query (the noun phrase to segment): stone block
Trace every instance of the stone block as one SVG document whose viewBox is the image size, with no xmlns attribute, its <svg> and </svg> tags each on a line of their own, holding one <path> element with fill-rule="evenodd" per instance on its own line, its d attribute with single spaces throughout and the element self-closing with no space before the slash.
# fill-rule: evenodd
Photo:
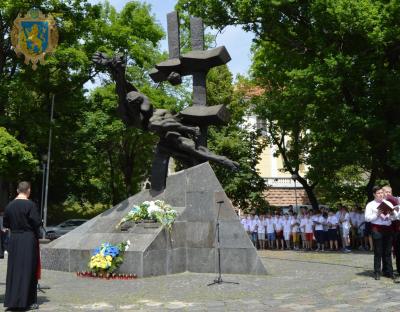
<svg viewBox="0 0 400 312">
<path fill-rule="evenodd" d="M 217 214 L 216 210 L 214 208 L 214 192 L 208 191 L 204 191 L 200 192 L 188 192 L 186 196 L 187 200 L 187 204 L 186 208 L 182 214 L 179 218 L 179 220 L 192 221 L 202 221 L 211 222 L 216 220 Z"/>
<path fill-rule="evenodd" d="M 70 260 L 69 253 L 69 249 L 58 249 L 48 248 L 48 246 L 46 246 L 41 248 L 41 264 L 43 269 L 53 270 L 60 271 L 69 271 Z"/>
<path fill-rule="evenodd" d="M 139 277 L 143 277 L 143 253 L 140 251 L 135 251 L 129 250 L 125 252 L 124 257 L 124 261 L 121 265 L 119 269 L 121 273 L 131 274 L 135 274 Z"/>
<path fill-rule="evenodd" d="M 186 190 L 188 193 L 193 192 L 204 192 L 208 191 L 213 192 L 223 192 L 222 186 L 220 184 L 211 167 L 208 162 L 207 162 L 194 167 L 190 168 L 186 170 L 187 184 Z"/>
<path fill-rule="evenodd" d="M 166 229 L 164 231 L 167 237 L 167 240 L 169 244 L 170 248 L 174 249 L 177 248 L 185 248 L 187 245 L 187 236 L 188 224 L 187 222 L 179 221 L 175 221 L 170 232 Z"/>
<path fill-rule="evenodd" d="M 255 249 L 243 248 L 221 248 L 221 270 L 223 273 L 234 274 L 266 274 L 266 270 L 259 259 L 257 253 Z M 231 260 L 236 259 L 233 261 Z"/>
<path fill-rule="evenodd" d="M 226 221 L 222 220 L 220 223 L 220 243 L 222 248 L 228 248 L 251 249 L 255 249 L 249 238 L 248 234 L 243 230 L 243 226 L 237 221 Z"/>
<path fill-rule="evenodd" d="M 72 249 L 69 251 L 70 257 L 70 261 L 69 272 L 85 271 L 89 270 L 88 264 L 90 260 L 91 256 L 91 251 L 89 250 L 76 249 Z"/>
<path fill-rule="evenodd" d="M 187 248 L 187 271 L 191 272 L 204 273 L 213 273 L 217 272 L 216 259 L 216 254 L 214 248 Z"/>
<path fill-rule="evenodd" d="M 125 260 L 120 269 L 121 273 L 133 273 L 141 277 L 161 275 L 187 271 L 203 273 L 215 273 L 217 268 L 216 245 L 216 226 L 217 214 L 219 209 L 222 267 L 224 273 L 266 274 L 266 270 L 262 264 L 247 234 L 242 227 L 229 199 L 224 192 L 209 164 L 205 163 L 177 173 L 168 178 L 166 191 L 155 194 L 151 194 L 148 190 L 144 190 L 87 222 L 73 231 L 50 243 L 42 246 L 42 260 L 43 268 L 47 269 L 65 271 L 77 271 L 85 270 L 90 259 L 91 251 L 102 243 L 108 242 L 115 244 L 125 241 L 130 240 L 131 244 L 129 250 L 125 254 Z M 178 210 L 179 214 L 173 226 L 171 233 L 159 224 L 152 223 L 134 224 L 126 231 L 122 231 L 114 227 L 134 204 L 139 204 L 144 201 L 162 199 L 171 204 Z M 221 207 L 216 203 L 223 200 Z"/>
<path fill-rule="evenodd" d="M 188 247 L 193 248 L 204 248 L 213 247 L 214 244 L 215 232 L 216 227 L 214 222 L 193 222 L 189 221 L 187 224 L 186 243 Z"/>
<path fill-rule="evenodd" d="M 187 262 L 187 257 L 186 248 L 176 248 L 168 251 L 167 266 L 167 274 L 173 274 L 185 272 L 187 269 L 186 260 Z"/>
<path fill-rule="evenodd" d="M 166 189 L 162 195 L 163 200 L 178 210 L 182 210 L 186 205 L 186 175 L 185 171 L 181 171 L 168 177 L 166 185 Z M 181 209 L 177 209 L 177 207 L 181 207 Z"/>
<path fill-rule="evenodd" d="M 167 273 L 167 259 L 168 253 L 169 251 L 165 249 L 160 249 L 162 250 L 146 250 L 143 254 L 143 276 L 151 276 L 166 275 Z"/>
</svg>

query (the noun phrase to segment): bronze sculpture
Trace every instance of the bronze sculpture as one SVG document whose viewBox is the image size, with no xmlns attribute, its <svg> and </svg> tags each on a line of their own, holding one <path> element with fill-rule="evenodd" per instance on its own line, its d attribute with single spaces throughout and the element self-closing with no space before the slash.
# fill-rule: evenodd
<svg viewBox="0 0 400 312">
<path fill-rule="evenodd" d="M 168 17 L 170 51 L 176 52 L 170 59 L 157 65 L 150 75 L 152 79 L 158 82 L 167 80 L 173 84 L 179 84 L 183 75 L 194 75 L 194 86 L 193 105 L 179 113 L 174 114 L 164 109 L 154 109 L 146 96 L 138 91 L 138 89 L 126 80 L 125 71 L 126 65 L 122 56 L 109 57 L 100 52 L 96 52 L 93 57 L 93 63 L 107 68 L 116 84 L 116 91 L 119 99 L 118 110 L 120 116 L 126 125 L 155 133 L 161 138 L 157 145 L 150 179 L 152 190 L 161 191 L 165 188 L 169 158 L 173 157 L 178 160 L 187 168 L 207 161 L 212 161 L 228 167 L 234 170 L 238 170 L 239 164 L 223 156 L 217 155 L 209 150 L 206 146 L 207 138 L 207 126 L 225 124 L 229 119 L 229 114 L 224 105 L 206 106 L 205 89 L 205 77 L 210 68 L 223 64 L 230 60 L 230 56 L 224 47 L 206 51 L 198 50 L 193 56 L 193 51 L 181 56 L 177 52 L 179 52 L 179 25 L 176 24 L 178 20 L 176 12 L 171 12 Z M 200 19 L 195 18 L 192 23 L 198 28 L 192 29 L 192 35 L 202 33 L 203 27 Z M 171 39 L 171 31 L 177 40 Z M 170 29 L 175 25 L 174 32 Z"/>
</svg>

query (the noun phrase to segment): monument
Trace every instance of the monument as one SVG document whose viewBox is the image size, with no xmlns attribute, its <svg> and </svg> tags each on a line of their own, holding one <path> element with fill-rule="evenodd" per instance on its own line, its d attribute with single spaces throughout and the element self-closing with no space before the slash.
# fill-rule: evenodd
<svg viewBox="0 0 400 312">
<path fill-rule="evenodd" d="M 216 236 L 217 214 L 219 218 L 221 262 L 222 273 L 266 274 L 266 271 L 223 189 L 208 162 L 212 161 L 235 170 L 239 170 L 239 164 L 223 156 L 216 155 L 207 148 L 207 129 L 209 125 L 223 124 L 228 121 L 229 115 L 225 107 L 221 105 L 206 107 L 206 75 L 210 68 L 224 64 L 230 60 L 229 54 L 223 46 L 204 52 L 203 26 L 202 19 L 191 17 L 192 51 L 180 56 L 179 31 L 179 20 L 177 12 L 167 14 L 168 26 L 169 59 L 156 65 L 150 75 L 155 82 L 169 81 L 173 85 L 181 83 L 181 76 L 193 75 L 193 105 L 177 114 L 161 109 L 154 109 L 145 95 L 141 93 L 125 79 L 125 65 L 122 56 L 109 57 L 101 53 L 96 53 L 92 59 L 95 63 L 108 69 L 116 83 L 116 90 L 119 99 L 118 110 L 122 119 L 127 125 L 156 133 L 160 138 L 156 150 L 151 173 L 151 189 L 142 191 L 96 217 L 74 230 L 42 248 L 42 260 L 44 269 L 68 271 L 81 271 L 86 269 L 91 250 L 106 241 L 114 243 L 131 240 L 131 247 L 125 254 L 125 260 L 120 269 L 121 273 L 133 273 L 140 277 L 177 273 L 186 271 L 215 273 L 217 271 Z M 164 200 L 179 212 L 170 232 L 158 224 L 136 224 L 124 232 L 115 227 L 134 205 L 157 199 Z M 169 157 L 177 159 L 187 168 L 167 177 Z"/>
</svg>

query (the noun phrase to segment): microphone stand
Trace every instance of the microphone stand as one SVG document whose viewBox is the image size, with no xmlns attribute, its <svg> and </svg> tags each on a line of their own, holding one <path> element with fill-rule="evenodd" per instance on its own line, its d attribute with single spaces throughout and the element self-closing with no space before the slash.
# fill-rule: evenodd
<svg viewBox="0 0 400 312">
<path fill-rule="evenodd" d="M 224 201 L 220 200 L 222 201 L 217 201 L 218 206 L 219 204 L 218 210 L 216 226 L 217 241 L 216 250 L 217 248 L 218 262 L 218 275 L 216 279 L 211 283 L 206 286 L 208 286 L 225 283 L 232 284 L 240 284 L 237 282 L 225 281 L 222 279 L 221 266 L 221 261 L 220 242 L 220 226 L 219 219 L 221 206 Z"/>
</svg>

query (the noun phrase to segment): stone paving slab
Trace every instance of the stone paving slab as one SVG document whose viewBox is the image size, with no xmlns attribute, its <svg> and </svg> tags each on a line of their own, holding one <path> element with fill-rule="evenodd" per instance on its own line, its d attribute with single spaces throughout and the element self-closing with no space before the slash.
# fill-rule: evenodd
<svg viewBox="0 0 400 312">
<path fill-rule="evenodd" d="M 373 255 L 369 253 L 310 253 L 287 251 L 261 251 L 259 254 L 269 274 L 264 276 L 244 275 L 223 275 L 223 280 L 239 282 L 239 285 L 226 284 L 206 286 L 216 278 L 215 274 L 186 273 L 125 281 L 121 280 L 104 280 L 80 278 L 71 273 L 43 270 L 41 285 L 52 287 L 38 294 L 41 311 L 126 311 L 275 311 L 279 312 L 304 311 L 334 312 L 347 311 L 400 311 L 400 285 L 386 278 L 376 281 L 372 278 L 372 269 Z M 6 261 L 0 260 L 0 303 L 4 301 Z"/>
</svg>

